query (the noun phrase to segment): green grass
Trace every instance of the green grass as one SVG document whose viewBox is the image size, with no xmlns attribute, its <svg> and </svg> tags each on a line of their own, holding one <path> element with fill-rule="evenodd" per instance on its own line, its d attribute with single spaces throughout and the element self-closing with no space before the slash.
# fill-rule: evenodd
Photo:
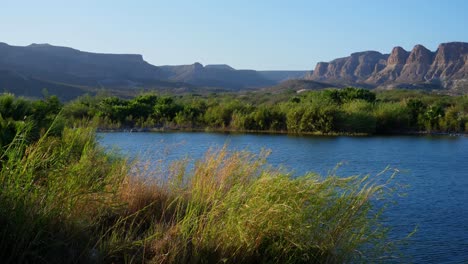
<svg viewBox="0 0 468 264">
<path fill-rule="evenodd" d="M 224 148 L 218 151 L 208 152 L 204 159 L 198 162 L 194 170 L 184 178 L 179 180 L 180 184 L 170 188 L 177 198 L 176 222 L 170 229 L 175 230 L 166 248 L 161 247 L 159 241 L 155 251 L 156 257 L 164 262 L 216 262 L 220 261 L 232 263 L 246 262 L 251 263 L 341 263 L 351 261 L 375 261 L 377 257 L 384 257 L 386 248 L 389 244 L 384 240 L 387 229 L 379 223 L 381 210 L 372 207 L 372 199 L 384 198 L 385 185 L 371 185 L 369 177 L 357 177 L 341 178 L 331 175 L 323 179 L 315 174 L 309 174 L 295 179 L 279 170 L 264 168 L 264 156 L 257 157 L 245 152 L 230 153 Z"/>
<path fill-rule="evenodd" d="M 43 136 L 35 143 L 28 144 L 26 135 L 28 131 L 20 131 L 10 145 L 2 152 L 0 178 L 1 191 L 0 196 L 0 220 L 2 228 L 0 230 L 0 255 L 3 263 L 34 262 L 66 262 L 85 258 L 91 242 L 95 237 L 91 230 L 100 215 L 105 211 L 118 205 L 113 201 L 118 189 L 118 184 L 123 178 L 126 172 L 126 165 L 123 160 L 115 159 L 100 150 L 94 138 L 94 130 L 89 128 L 82 128 L 75 130 L 65 129 L 61 137 Z"/>
<path fill-rule="evenodd" d="M 189 170 L 185 159 L 172 164 L 149 164 L 150 173 L 131 170 L 132 164 L 121 158 L 104 152 L 96 143 L 94 130 L 90 128 L 65 129 L 60 136 L 52 136 L 46 133 L 36 142 L 27 142 L 27 129 L 19 131 L 13 142 L 2 150 L 0 178 L 0 259 L 2 263 L 238 263 L 319 263 L 376 262 L 391 253 L 391 245 L 386 238 L 387 228 L 381 224 L 382 205 L 392 192 L 389 183 L 378 184 L 370 177 L 355 177 L 342 178 L 332 175 L 324 177 L 314 174 L 294 178 L 284 171 L 267 166 L 265 160 L 268 153 L 257 155 L 246 152 L 229 152 L 226 148 L 211 150 Z"/>
</svg>

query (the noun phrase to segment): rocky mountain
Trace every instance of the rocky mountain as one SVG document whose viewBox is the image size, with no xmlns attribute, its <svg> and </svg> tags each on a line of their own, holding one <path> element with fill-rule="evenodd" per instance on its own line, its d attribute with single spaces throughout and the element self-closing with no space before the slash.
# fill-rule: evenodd
<svg viewBox="0 0 468 264">
<path fill-rule="evenodd" d="M 306 79 L 336 83 L 344 83 L 346 84 L 361 83 L 368 79 L 373 74 L 384 68 L 388 57 L 388 55 L 380 53 L 376 51 L 366 51 L 364 52 L 359 52 L 351 54 L 349 57 L 339 58 L 328 63 L 324 62 L 318 63 L 314 71 L 310 74 L 306 76 Z"/>
<path fill-rule="evenodd" d="M 315 70 L 307 75 L 305 79 L 337 84 L 356 85 L 371 87 L 376 87 L 385 89 L 397 87 L 412 88 L 445 89 L 451 91 L 462 91 L 468 87 L 468 43 L 460 42 L 441 43 L 434 53 L 421 45 L 417 45 L 409 52 L 400 47 L 394 47 L 390 54 L 384 54 L 374 51 L 369 51 L 354 53 L 348 57 L 336 59 L 330 62 L 321 62 L 316 65 Z"/>
<path fill-rule="evenodd" d="M 51 94 L 60 94 L 61 98 L 68 99 L 86 92 L 94 92 L 100 89 L 111 90 L 126 94 L 131 94 L 142 89 L 156 89 L 160 91 L 180 92 L 201 91 L 235 91 L 243 89 L 255 89 L 265 87 L 275 87 L 280 90 L 291 86 L 295 89 L 316 89 L 333 86 L 338 87 L 349 85 L 371 88 L 388 89 L 397 88 L 412 88 L 434 90 L 443 90 L 453 93 L 468 93 L 468 43 L 458 42 L 442 43 L 434 53 L 421 45 L 417 45 L 409 52 L 400 47 L 394 47 L 390 54 L 385 54 L 375 51 L 367 51 L 354 53 L 347 57 L 336 59 L 330 62 L 319 62 L 313 71 L 268 71 L 238 70 L 224 64 L 208 65 L 204 66 L 199 63 L 174 66 L 157 66 L 149 64 L 139 54 L 108 54 L 85 52 L 71 48 L 54 46 L 47 44 L 33 44 L 23 47 L 0 43 L 0 91 L 6 91 L 28 96 L 39 96 L 45 87 Z"/>
</svg>

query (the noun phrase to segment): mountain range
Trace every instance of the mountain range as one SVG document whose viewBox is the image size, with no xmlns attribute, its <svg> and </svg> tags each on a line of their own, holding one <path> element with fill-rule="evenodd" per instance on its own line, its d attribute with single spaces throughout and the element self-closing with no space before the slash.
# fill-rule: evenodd
<svg viewBox="0 0 468 264">
<path fill-rule="evenodd" d="M 0 92 L 12 92 L 19 95 L 34 97 L 41 96 L 44 87 L 51 94 L 55 94 L 66 101 L 84 93 L 95 93 L 100 89 L 123 95 L 147 89 L 172 92 L 195 92 L 232 91 L 270 87 L 278 91 L 287 89 L 300 90 L 321 89 L 329 87 L 357 86 L 372 89 L 410 88 L 442 91 L 447 93 L 460 94 L 468 94 L 468 43 L 460 42 L 441 43 L 434 53 L 421 45 L 417 45 L 409 52 L 400 47 L 394 47 L 390 54 L 385 54 L 375 51 L 356 52 L 347 57 L 335 59 L 329 62 L 319 62 L 313 71 L 270 71 L 238 70 L 224 64 L 204 65 L 199 63 L 171 66 L 155 66 L 145 61 L 142 55 L 134 54 L 107 54 L 86 52 L 71 48 L 55 46 L 47 44 L 32 44 L 28 46 L 13 46 L 0 42 Z"/>
<path fill-rule="evenodd" d="M 307 74 L 305 79 L 329 83 L 332 84 L 362 86 L 370 88 L 387 89 L 398 88 L 411 88 L 437 90 L 443 90 L 454 93 L 468 93 L 468 43 L 460 42 L 441 43 L 434 53 L 421 45 L 416 45 L 411 51 L 407 51 L 400 47 L 393 48 L 390 54 L 382 54 L 376 51 L 367 51 L 354 53 L 347 57 L 335 59 L 329 62 L 320 62 L 316 65 L 315 70 Z"/>
<path fill-rule="evenodd" d="M 157 66 L 150 64 L 143 59 L 142 55 L 134 54 L 108 54 L 85 52 L 71 48 L 54 46 L 47 44 L 32 44 L 28 46 L 12 46 L 5 43 L 0 43 L 0 89 L 30 96 L 38 96 L 43 88 L 47 88 L 50 93 L 57 93 L 61 94 L 61 90 L 67 90 L 72 94 L 92 91 L 99 88 L 119 90 L 138 89 L 145 88 L 175 90 L 179 89 L 185 90 L 216 88 L 224 90 L 235 90 L 256 88 L 275 85 L 291 78 L 303 78 L 308 71 L 269 71 L 237 70 L 227 65 L 203 65 L 199 63 L 188 65 L 166 66 Z"/>
</svg>

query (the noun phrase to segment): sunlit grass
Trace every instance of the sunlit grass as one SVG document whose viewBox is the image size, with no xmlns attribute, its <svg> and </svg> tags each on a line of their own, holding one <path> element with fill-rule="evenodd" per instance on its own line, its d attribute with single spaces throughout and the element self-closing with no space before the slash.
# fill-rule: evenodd
<svg viewBox="0 0 468 264">
<path fill-rule="evenodd" d="M 0 219 L 2 228 L 0 230 L 0 253 L 3 262 L 35 262 L 41 259 L 45 262 L 52 261 L 72 261 L 71 257 L 79 258 L 89 249 L 90 229 L 102 213 L 110 208 L 118 207 L 119 205 L 115 198 L 119 185 L 125 175 L 127 170 L 125 161 L 111 156 L 101 151 L 94 139 L 94 130 L 90 128 L 80 128 L 75 130 L 65 129 L 61 137 L 43 136 L 35 143 L 29 144 L 25 135 L 28 131 L 20 131 L 12 143 L 2 152 L 0 178 L 1 191 L 0 196 Z"/>
<path fill-rule="evenodd" d="M 96 143 L 94 130 L 90 128 L 65 129 L 61 137 L 45 134 L 36 143 L 29 143 L 24 136 L 27 131 L 20 131 L 11 145 L 2 151 L 0 178 L 0 258 L 3 263 L 39 262 L 50 263 L 100 262 L 119 263 L 196 263 L 200 262 L 257 263 L 316 263 L 373 262 L 386 256 L 390 250 L 386 235 L 388 228 L 381 224 L 382 208 L 392 191 L 388 183 L 358 176 L 343 178 L 332 175 L 321 177 L 315 174 L 293 177 L 282 170 L 270 167 L 266 164 L 267 151 L 257 155 L 243 151 L 231 152 L 226 147 L 211 150 L 191 167 L 185 158 L 170 164 L 162 162 L 140 166 L 138 170 L 131 170 L 132 164 L 121 158 L 105 153 Z"/>
<path fill-rule="evenodd" d="M 205 260 L 235 262 L 297 262 L 340 263 L 353 260 L 364 261 L 383 256 L 388 245 L 384 238 L 388 228 L 380 225 L 379 219 L 382 211 L 373 207 L 373 200 L 383 198 L 387 189 L 384 185 L 373 185 L 368 177 L 357 177 L 341 178 L 331 175 L 325 178 L 312 174 L 296 178 L 277 170 L 265 167 L 265 155 L 256 156 L 246 152 L 229 153 L 225 147 L 220 150 L 208 152 L 204 158 L 198 162 L 192 172 L 182 179 L 178 173 L 177 180 L 180 184 L 170 187 L 171 192 L 175 193 L 177 212 L 175 224 L 170 227 L 173 237 L 165 248 L 161 246 L 161 241 L 156 241 L 155 258 L 177 262 L 185 261 L 196 262 Z"/>
</svg>

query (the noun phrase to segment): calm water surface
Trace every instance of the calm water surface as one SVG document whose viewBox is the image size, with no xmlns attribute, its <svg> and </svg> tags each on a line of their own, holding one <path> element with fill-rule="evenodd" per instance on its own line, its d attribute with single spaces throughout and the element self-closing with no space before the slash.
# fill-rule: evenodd
<svg viewBox="0 0 468 264">
<path fill-rule="evenodd" d="M 100 143 L 108 148 L 116 147 L 124 154 L 144 160 L 157 160 L 163 158 L 168 160 L 179 159 L 183 157 L 200 158 L 209 148 L 228 144 L 229 148 L 235 150 L 248 150 L 257 154 L 263 149 L 272 150 L 267 162 L 274 165 L 281 165 L 293 171 L 297 175 L 312 171 L 325 175 L 339 163 L 343 163 L 337 171 L 338 175 L 348 176 L 358 174 L 377 174 L 387 167 L 396 168 L 401 172 L 395 180 L 399 183 L 410 186 L 405 190 L 406 197 L 399 199 L 398 204 L 388 210 L 387 220 L 394 229 L 390 237 L 402 237 L 418 227 L 416 234 L 410 238 L 408 245 L 403 246 L 402 251 L 412 263 L 468 263 L 468 137 L 426 137 L 420 136 L 376 137 L 307 137 L 280 135 L 203 133 L 172 132 L 170 133 L 100 133 Z"/>
</svg>

